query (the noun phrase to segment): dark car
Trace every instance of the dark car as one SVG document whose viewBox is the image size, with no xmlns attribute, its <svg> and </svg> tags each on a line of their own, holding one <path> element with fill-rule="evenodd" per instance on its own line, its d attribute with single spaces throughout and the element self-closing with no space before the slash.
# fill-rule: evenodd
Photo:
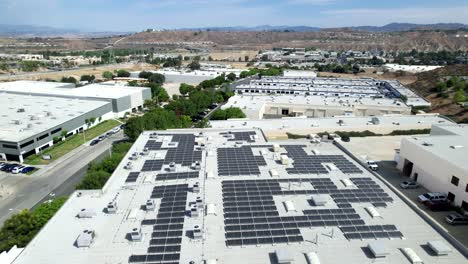
<svg viewBox="0 0 468 264">
<path fill-rule="evenodd" d="M 27 173 L 32 171 L 35 170 L 35 167 L 29 166 L 26 167 L 21 170 L 21 173 Z"/>
<path fill-rule="evenodd" d="M 1 169 L 6 172 L 12 172 L 12 170 L 16 168 L 22 166 L 19 164 L 9 164 Z"/>
<path fill-rule="evenodd" d="M 92 140 L 90 143 L 90 146 L 93 146 L 99 143 L 101 141 L 97 139 L 94 139 L 96 140 Z"/>
<path fill-rule="evenodd" d="M 436 200 L 434 201 L 428 201 L 424 204 L 432 211 L 442 211 L 449 210 L 451 209 L 450 202 L 449 200 Z"/>
<path fill-rule="evenodd" d="M 210 104 L 208 108 L 212 110 L 216 108 L 218 105 L 216 104 L 211 104 L 211 106 Z"/>
</svg>

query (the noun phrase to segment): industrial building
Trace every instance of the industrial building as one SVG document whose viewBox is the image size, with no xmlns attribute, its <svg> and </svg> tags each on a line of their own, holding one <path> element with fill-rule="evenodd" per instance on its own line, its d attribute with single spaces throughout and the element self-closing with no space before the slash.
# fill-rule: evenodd
<svg viewBox="0 0 468 264">
<path fill-rule="evenodd" d="M 394 264 L 414 263 L 465 264 L 466 259 L 449 240 L 435 230 L 384 183 L 332 143 L 313 144 L 305 140 L 267 142 L 260 129 L 234 130 L 206 129 L 197 130 L 149 131 L 142 133 L 102 190 L 79 190 L 72 194 L 64 205 L 17 257 L 14 264 L 85 263 L 210 263 L 238 264 L 293 263 L 297 264 L 316 263 L 371 263 L 378 262 Z"/>
<path fill-rule="evenodd" d="M 149 88 L 139 87 L 133 87 L 118 85 L 112 85 L 94 84 L 77 87 L 73 84 L 53 82 L 27 81 L 16 81 L 14 82 L 10 82 L 0 83 L 0 92 L 29 95 L 34 96 L 34 95 L 52 97 L 76 98 L 81 99 L 98 100 L 111 102 L 112 110 L 115 117 L 123 117 L 127 112 L 131 112 L 143 107 L 144 101 L 151 98 L 151 91 Z"/>
<path fill-rule="evenodd" d="M 432 125 L 443 124 L 454 124 L 442 116 L 435 114 L 419 114 L 417 115 L 393 115 L 374 117 L 338 117 L 316 118 L 297 117 L 273 119 L 251 120 L 240 119 L 220 120 L 210 120 L 210 124 L 212 128 L 223 129 L 231 129 L 260 128 L 268 139 L 284 139 L 288 138 L 288 133 L 296 135 L 300 135 L 307 136 L 311 134 L 340 132 L 360 132 L 369 131 L 378 134 L 386 135 L 398 130 L 400 131 L 407 130 L 417 130 L 430 129 Z"/>
<path fill-rule="evenodd" d="M 0 93 L 0 133 L 0 158 L 8 160 L 16 160 L 22 162 L 24 157 L 38 153 L 42 150 L 53 145 L 55 136 L 61 138 L 64 130 L 67 137 L 84 130 L 91 126 L 100 122 L 114 117 L 111 102 L 100 100 L 92 100 L 81 98 L 54 97 L 22 94 L 6 93 Z M 97 120 L 92 124 L 88 124 L 84 121 L 94 118 Z"/>
<path fill-rule="evenodd" d="M 442 192 L 447 195 L 447 198 L 452 201 L 455 206 L 459 206 L 468 212 L 468 164 L 467 160 L 468 154 L 468 126 L 464 125 L 450 124 L 433 125 L 430 136 L 422 137 L 415 136 L 404 138 L 401 143 L 401 148 L 397 154 L 398 158 L 398 167 L 405 175 L 414 180 L 429 190 L 435 192 Z"/>
<path fill-rule="evenodd" d="M 0 109 L 1 113 L 0 120 L 0 158 L 8 160 L 14 160 L 22 162 L 25 157 L 38 153 L 54 144 L 54 139 L 61 138 L 64 131 L 67 137 L 82 131 L 104 120 L 121 117 L 127 113 L 143 107 L 144 100 L 151 98 L 151 90 L 147 88 L 94 84 L 75 88 L 74 84 L 47 82 L 22 81 L 0 83 Z M 94 123 L 89 123 L 89 119 L 95 119 Z"/>
</svg>

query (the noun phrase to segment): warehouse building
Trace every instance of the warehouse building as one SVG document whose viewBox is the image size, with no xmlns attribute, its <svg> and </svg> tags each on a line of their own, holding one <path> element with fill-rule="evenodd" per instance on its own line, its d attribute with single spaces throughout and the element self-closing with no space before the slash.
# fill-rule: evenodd
<svg viewBox="0 0 468 264">
<path fill-rule="evenodd" d="M 94 84 L 78 87 L 73 84 L 50 82 L 28 81 L 16 81 L 12 82 L 0 83 L 0 92 L 19 94 L 44 96 L 51 97 L 77 98 L 81 99 L 98 100 L 111 102 L 112 110 L 115 117 L 123 117 L 125 113 L 135 111 L 142 108 L 145 100 L 151 98 L 151 91 L 149 88 L 139 87 L 133 87 L 118 85 L 114 85 Z"/>
<path fill-rule="evenodd" d="M 230 98 L 226 104 L 222 106 L 222 110 L 232 107 L 238 107 L 246 114 L 247 118 L 252 120 L 259 119 L 290 117 L 301 117 L 301 116 L 318 118 L 342 116 L 378 116 L 391 114 L 402 115 L 406 115 L 411 114 L 411 108 L 399 100 L 383 98 L 331 97 L 323 95 L 318 96 L 296 95 L 284 94 L 286 95 L 265 95 L 243 94 L 237 94 Z"/>
<path fill-rule="evenodd" d="M 85 263 L 199 263 L 248 264 L 289 263 L 301 264 L 312 263 L 387 263 L 391 264 L 420 263 L 457 264 L 466 263 L 465 257 L 447 240 L 426 222 L 386 185 L 332 143 L 313 144 L 305 140 L 267 142 L 259 129 L 237 130 L 195 130 L 150 131 L 142 133 L 102 190 L 77 190 L 15 260 L 14 264 Z"/>
<path fill-rule="evenodd" d="M 455 206 L 459 206 L 468 212 L 468 164 L 467 160 L 468 154 L 468 126 L 464 125 L 450 124 L 434 125 L 431 130 L 431 135 L 428 137 L 409 137 L 402 140 L 399 152 L 398 167 L 406 176 L 416 181 L 429 190 L 435 192 L 441 192 L 445 193 Z"/>
<path fill-rule="evenodd" d="M 56 97 L 10 93 L 0 93 L 0 158 L 8 160 L 16 160 L 22 162 L 23 158 L 32 154 L 36 154 L 54 144 L 54 139 L 61 138 L 64 131 L 67 137 L 82 131 L 100 122 L 114 117 L 111 102 L 103 100 L 93 100 L 81 98 Z M 95 122 L 91 124 L 87 124 L 86 120 L 95 118 Z"/>
<path fill-rule="evenodd" d="M 293 76 L 271 77 L 263 77 L 259 79 L 252 79 L 249 83 L 241 82 L 237 85 L 233 85 L 232 89 L 238 93 L 253 95 L 301 95 L 313 97 L 321 96 L 341 99 L 345 98 L 363 98 L 376 99 L 399 100 L 402 96 L 406 97 L 406 104 L 409 106 L 430 106 L 429 102 L 419 96 L 411 90 L 407 88 L 397 81 L 391 81 L 377 80 L 370 78 L 350 79 L 352 78 L 328 78 L 304 76 L 294 73 Z"/>
</svg>

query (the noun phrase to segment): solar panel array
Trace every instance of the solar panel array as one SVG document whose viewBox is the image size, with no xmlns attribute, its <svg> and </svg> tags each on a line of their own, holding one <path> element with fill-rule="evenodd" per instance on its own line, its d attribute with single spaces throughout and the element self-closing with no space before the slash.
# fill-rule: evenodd
<svg viewBox="0 0 468 264">
<path fill-rule="evenodd" d="M 148 140 L 145 146 L 150 150 L 167 150 L 167 152 L 164 159 L 158 160 L 147 160 L 144 165 L 142 171 L 159 171 L 164 164 L 167 165 L 173 162 L 180 165 L 185 166 L 190 166 L 193 162 L 197 161 L 201 161 L 202 157 L 202 150 L 195 150 L 195 136 L 192 134 L 163 134 L 166 136 L 172 136 L 172 142 L 176 142 L 178 143 L 176 147 L 162 147 L 162 143 L 154 140 Z"/>
<path fill-rule="evenodd" d="M 236 148 L 218 148 L 217 153 L 218 175 L 221 176 L 228 176 L 251 175 L 259 175 L 260 173 L 259 166 L 267 166 L 263 156 L 254 156 L 251 147 L 247 146 L 243 146 Z"/>
<path fill-rule="evenodd" d="M 193 171 L 191 172 L 182 172 L 170 173 L 158 174 L 156 177 L 156 181 L 176 180 L 190 179 L 199 177 L 199 172 L 197 171 Z"/>
<path fill-rule="evenodd" d="M 136 181 L 139 176 L 140 172 L 130 172 L 125 182 L 128 183 L 132 183 L 136 182 Z"/>
<path fill-rule="evenodd" d="M 366 193 L 360 189 L 340 189 L 329 179 L 323 178 L 303 179 L 292 179 L 238 180 L 222 182 L 224 218 L 226 245 L 232 246 L 300 242 L 304 240 L 300 232 L 301 228 L 338 226 L 339 227 L 353 227 L 361 229 L 369 228 L 352 207 L 350 203 L 366 202 L 360 199 L 350 199 L 346 202 L 337 201 L 333 193 L 345 193 L 354 196 L 358 193 Z M 330 194 L 340 208 L 336 209 L 326 209 L 304 210 L 303 215 L 289 216 L 280 216 L 276 207 L 273 196 L 295 195 L 308 195 L 311 194 Z M 388 238 L 402 237 L 402 233 L 396 233 L 396 226 L 394 233 L 387 232 Z M 295 184 L 295 190 L 282 187 L 279 183 Z M 379 233 L 373 236 L 360 234 L 360 238 L 377 238 L 384 235 Z M 371 185 L 372 180 L 368 179 L 365 183 Z M 364 182 L 362 177 L 357 180 Z M 377 185 L 378 190 L 383 190 Z"/>
<path fill-rule="evenodd" d="M 161 201 L 156 219 L 147 219 L 142 221 L 142 225 L 153 225 L 153 230 L 149 244 L 147 254 L 139 255 L 131 255 L 129 259 L 129 263 L 157 263 L 172 264 L 179 263 L 182 239 L 184 234 L 183 227 L 184 223 L 187 199 L 188 184 L 179 184 L 177 185 L 172 185 L 158 186 L 154 187 L 151 195 L 151 199 L 161 199 Z"/>
<path fill-rule="evenodd" d="M 232 139 L 228 139 L 228 141 L 240 141 L 251 142 L 255 142 L 255 140 L 251 137 L 256 135 L 256 132 L 254 131 L 249 131 L 245 132 L 233 132 L 227 133 L 234 135 L 234 138 Z"/>
<path fill-rule="evenodd" d="M 287 172 L 291 174 L 327 174 L 328 170 L 323 166 L 323 163 L 333 163 L 339 169 L 344 173 L 350 173 L 348 174 L 359 173 L 363 172 L 358 168 L 351 162 L 342 155 L 308 155 L 304 149 L 305 145 L 282 145 L 287 151 L 288 157 L 293 159 L 293 168 L 286 168 Z"/>
</svg>

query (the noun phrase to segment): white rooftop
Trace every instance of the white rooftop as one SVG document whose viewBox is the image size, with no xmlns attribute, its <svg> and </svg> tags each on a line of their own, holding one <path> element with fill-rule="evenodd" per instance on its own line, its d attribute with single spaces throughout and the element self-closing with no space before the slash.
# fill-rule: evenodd
<svg viewBox="0 0 468 264">
<path fill-rule="evenodd" d="M 30 81 L 16 81 L 14 82 L 10 82 L 0 83 L 0 91 L 15 93 L 36 94 L 45 95 L 92 98 L 109 99 L 115 99 L 134 94 L 139 93 L 144 89 L 148 89 L 149 88 L 137 87 L 132 87 L 121 85 L 109 85 L 93 84 L 75 88 L 68 87 L 64 88 L 63 87 L 70 84 L 50 82 Z"/>
<path fill-rule="evenodd" d="M 108 101 L 71 98 L 36 96 L 0 92 L 0 140 L 6 141 L 17 142 L 35 135 L 39 134 L 44 131 L 55 127 L 75 118 L 105 105 L 110 103 Z"/>
<path fill-rule="evenodd" d="M 324 263 L 373 263 L 363 250 L 371 241 L 382 241 L 386 249 L 385 263 L 396 264 L 409 263 L 399 248 L 412 248 L 426 263 L 455 264 L 466 263 L 466 259 L 379 180 L 344 154 L 333 144 L 325 143 L 313 145 L 307 141 L 289 141 L 265 142 L 260 130 L 233 130 L 230 137 L 228 130 L 208 129 L 200 135 L 198 130 L 159 131 L 157 136 L 147 131 L 142 134 L 102 190 L 75 192 L 58 212 L 25 249 L 14 264 L 85 263 L 190 263 L 259 264 L 272 263 L 276 253 L 287 262 L 292 258 L 295 264 L 307 264 L 305 253 L 312 253 Z M 329 157 L 345 159 L 338 167 L 358 169 L 355 173 L 336 170 L 312 174 L 293 171 L 302 169 L 301 157 L 314 160 Z M 352 219 L 361 231 L 371 227 L 395 229 L 391 238 L 354 239 L 341 227 L 353 224 L 347 219 Z M 433 257 L 420 246 L 434 240 L 444 241 L 452 251 L 448 255 Z M 93 230 L 95 235 L 88 247 L 78 248 L 75 243 L 78 237 L 85 230 Z M 376 207 L 381 217 L 373 219 L 365 209 L 373 201 L 385 199 L 385 207 Z M 312 193 L 331 196 L 324 206 L 315 206 L 309 202 Z M 286 152 L 293 163 L 285 165 L 278 164 L 275 154 Z M 130 241 L 128 233 L 141 227 L 142 241 Z M 201 157 L 201 170 L 180 165 Z M 78 218 L 77 214 L 83 209 L 93 210 L 97 214 L 90 218 Z M 117 207 L 116 213 L 110 214 L 103 209 L 112 201 Z M 202 237 L 198 240 L 191 235 L 195 225 L 200 227 Z M 154 211 L 144 209 L 148 199 L 154 199 L 156 205 Z M 287 212 L 282 204 L 287 201 L 293 203 L 296 211 Z M 357 185 L 347 187 L 342 184 L 341 179 L 351 179 Z M 274 154 L 270 147 L 274 143 L 281 144 L 280 152 Z M 312 156 L 312 149 L 318 149 L 322 155 L 339 155 L 335 156 Z M 198 216 L 185 212 L 191 208 L 198 208 Z M 151 148 L 146 155 L 133 154 L 144 150 L 145 146 Z M 130 157 L 137 157 L 131 160 L 131 170 L 124 169 Z M 271 177 L 270 169 L 277 169 L 279 176 Z M 167 165 L 176 161 L 174 173 Z M 185 172 L 199 176 L 190 179 Z M 205 207 L 208 203 L 210 208 L 205 215 Z M 161 179 L 170 176 L 178 179 Z M 198 148 L 204 144 L 202 153 Z M 223 177 L 226 172 L 233 175 Z M 238 170 L 246 172 L 237 175 Z M 386 236 L 391 233 L 379 232 Z M 129 172 L 139 172 L 136 176 Z"/>
<path fill-rule="evenodd" d="M 418 137 L 416 136 L 403 139 L 420 146 L 421 150 L 429 152 L 433 155 L 440 157 L 443 160 L 445 160 L 466 171 L 468 171 L 468 164 L 467 160 L 468 154 L 468 125 L 448 124 L 443 124 L 439 125 L 434 125 L 430 137 Z"/>
</svg>

